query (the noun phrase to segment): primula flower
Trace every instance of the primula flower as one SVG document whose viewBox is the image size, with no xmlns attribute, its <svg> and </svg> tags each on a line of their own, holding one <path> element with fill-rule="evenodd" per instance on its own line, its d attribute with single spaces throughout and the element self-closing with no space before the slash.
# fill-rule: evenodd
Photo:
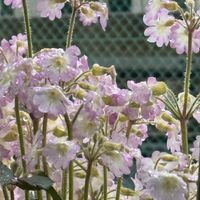
<svg viewBox="0 0 200 200">
<path fill-rule="evenodd" d="M 56 19 L 54 18 L 58 18 L 60 19 L 62 15 L 62 12 L 61 11 L 65 4 L 66 3 L 58 3 L 54 0 L 43 0 L 38 2 L 37 8 L 40 13 L 41 17 L 47 17 L 52 21 Z"/>
<path fill-rule="evenodd" d="M 94 23 L 97 23 L 98 21 L 98 16 L 96 12 L 93 9 L 92 10 L 88 4 L 87 5 L 81 6 L 80 13 L 80 20 L 83 24 L 85 26 L 89 26 Z"/>
<path fill-rule="evenodd" d="M 153 173 L 150 179 L 148 180 L 147 187 L 150 191 L 150 193 L 153 199 L 156 200 L 164 200 L 162 199 L 169 200 L 175 200 L 173 199 L 180 200 L 185 200 L 185 195 L 187 192 L 187 186 L 185 182 L 179 177 L 175 174 L 164 172 L 155 172 L 157 173 Z"/>
<path fill-rule="evenodd" d="M 132 158 L 129 154 L 121 152 L 115 151 L 110 151 L 112 152 L 107 152 L 101 155 L 102 162 L 105 166 L 109 168 L 109 169 L 116 177 L 120 177 L 124 174 L 126 174 L 126 175 L 130 173 L 130 167 L 131 167 L 133 163 L 132 162 Z"/>
<path fill-rule="evenodd" d="M 167 24 L 169 21 L 169 20 L 173 21 L 174 17 L 171 16 L 164 10 L 158 14 L 158 18 L 156 20 L 152 20 L 147 23 L 147 24 L 149 27 L 145 29 L 144 35 L 149 37 L 148 38 L 147 41 L 154 43 L 155 42 L 158 47 L 165 45 L 167 46 L 170 40 L 171 28 L 171 26 Z"/>
<path fill-rule="evenodd" d="M 64 114 L 66 111 L 66 105 L 69 104 L 69 101 L 63 93 L 61 89 L 59 87 L 53 86 L 47 86 L 43 87 L 35 87 L 34 89 L 35 93 L 33 96 L 33 104 L 38 107 L 38 110 L 43 113 L 47 113 L 53 116 L 57 116 L 60 114 Z"/>
<path fill-rule="evenodd" d="M 183 52 L 187 53 L 188 49 L 188 32 L 184 27 L 177 23 L 171 28 L 171 32 L 172 31 L 170 38 L 170 46 L 171 48 L 175 48 L 177 53 L 180 54 L 185 53 Z M 194 53 L 198 53 L 200 48 L 200 29 L 196 29 L 198 30 L 194 30 L 192 37 L 192 50 Z"/>
<path fill-rule="evenodd" d="M 53 137 L 49 138 L 48 143 L 43 150 L 43 154 L 47 159 L 47 161 L 51 163 L 57 169 L 66 169 L 68 166 L 70 161 L 75 159 L 77 153 L 79 152 L 80 148 L 75 142 L 71 141 L 67 141 L 67 139 L 66 137 L 58 138 L 51 136 Z"/>
<path fill-rule="evenodd" d="M 9 41 L 11 45 L 10 48 L 11 46 L 11 48 L 16 54 L 18 57 L 18 54 L 21 55 L 25 54 L 28 48 L 27 37 L 27 36 L 20 33 L 16 36 L 12 36 L 10 40 Z"/>
<path fill-rule="evenodd" d="M 190 149 L 192 153 L 192 157 L 196 160 L 199 161 L 200 147 L 200 136 L 197 136 L 196 139 L 193 144 L 193 148 Z"/>
<path fill-rule="evenodd" d="M 4 0 L 4 4 L 8 6 L 10 6 L 11 4 L 12 9 L 21 8 L 22 6 L 22 0 Z"/>
<path fill-rule="evenodd" d="M 40 66 L 42 67 L 42 73 L 44 77 L 44 78 L 48 79 L 52 83 L 59 83 L 59 81 L 63 81 L 67 82 L 71 80 L 81 72 L 81 68 L 80 70 L 76 65 L 78 61 L 78 57 L 80 54 L 80 50 L 79 48 L 75 46 L 71 46 L 64 51 L 63 49 L 48 49 L 40 52 L 35 59 L 36 63 Z M 80 63 L 81 62 L 86 62 L 86 60 L 83 60 L 83 57 L 79 62 L 80 69 L 82 66 L 84 69 L 83 63 Z M 88 64 L 86 63 L 84 63 L 84 64 Z"/>
</svg>

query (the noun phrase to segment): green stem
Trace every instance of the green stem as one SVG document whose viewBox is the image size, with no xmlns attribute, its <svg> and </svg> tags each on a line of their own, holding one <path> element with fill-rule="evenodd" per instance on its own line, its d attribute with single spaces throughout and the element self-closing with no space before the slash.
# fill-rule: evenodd
<svg viewBox="0 0 200 200">
<path fill-rule="evenodd" d="M 15 200 L 14 194 L 14 190 L 11 190 L 10 193 L 10 198 L 11 200 Z"/>
<path fill-rule="evenodd" d="M 25 156 L 25 147 L 23 133 L 21 121 L 20 117 L 19 104 L 19 100 L 17 95 L 15 98 L 15 110 L 16 120 L 17 126 L 19 137 L 20 149 L 21 155 L 21 159 L 23 171 L 23 174 L 26 174 L 27 170 L 26 165 L 26 163 L 23 157 Z"/>
<path fill-rule="evenodd" d="M 180 121 L 181 125 L 182 141 L 182 152 L 186 154 L 188 154 L 188 134 L 187 117 L 186 119 L 187 114 L 188 98 L 189 96 L 190 80 L 192 65 L 192 38 L 193 30 L 188 29 L 188 50 L 186 62 L 186 69 L 184 81 L 184 97 L 183 110 L 182 115 Z"/>
<path fill-rule="evenodd" d="M 24 16 L 25 28 L 27 36 L 28 44 L 28 57 L 32 57 L 32 41 L 31 32 L 30 21 L 29 17 L 28 8 L 27 2 L 26 0 L 22 0 L 23 6 L 23 12 Z"/>
<path fill-rule="evenodd" d="M 88 200 L 89 189 L 91 173 L 92 169 L 92 163 L 93 165 L 92 161 L 89 160 L 88 163 L 87 171 L 86 176 L 85 182 L 84 193 L 84 200 Z"/>
<path fill-rule="evenodd" d="M 66 44 L 66 48 L 70 47 L 73 39 L 73 35 L 75 24 L 77 14 L 77 10 L 74 4 L 72 7 L 72 11 L 70 19 L 68 32 L 67 35 Z"/>
<path fill-rule="evenodd" d="M 107 200 L 107 168 L 104 166 L 103 168 L 104 178 L 103 191 L 103 200 Z"/>
<path fill-rule="evenodd" d="M 69 200 L 73 200 L 74 198 L 73 199 L 74 187 L 74 172 L 73 161 L 70 161 L 69 168 Z M 73 140 L 72 125 L 72 123 L 67 113 L 64 116 L 65 122 L 67 127 L 68 133 L 68 138 L 69 140 Z"/>
<path fill-rule="evenodd" d="M 19 137 L 20 148 L 21 158 L 22 166 L 23 174 L 24 176 L 27 172 L 26 161 L 24 160 L 25 152 L 25 146 L 22 127 L 20 116 L 19 105 L 19 100 L 17 95 L 15 98 L 15 109 L 16 121 Z M 25 191 L 25 200 L 29 200 L 29 192 L 27 191 Z"/>
<path fill-rule="evenodd" d="M 181 134 L 182 138 L 182 151 L 184 154 L 188 154 L 188 131 L 187 122 L 189 121 L 185 120 L 181 120 L 181 128 L 182 136 Z"/>
<path fill-rule="evenodd" d="M 188 35 L 188 53 L 186 61 L 187 62 L 185 75 L 184 84 L 184 96 L 183 113 L 183 117 L 187 116 L 186 115 L 188 102 L 189 90 L 190 84 L 190 80 L 192 65 L 192 37 L 193 31 L 191 30 L 189 30 Z"/>
<path fill-rule="evenodd" d="M 8 192 L 6 187 L 4 186 L 2 186 L 3 196 L 4 194 L 4 200 L 9 200 Z"/>
<path fill-rule="evenodd" d="M 62 175 L 62 199 L 65 200 L 67 199 L 67 169 L 64 169 Z"/>
<path fill-rule="evenodd" d="M 43 200 L 42 193 L 42 191 L 37 191 L 37 200 Z"/>
<path fill-rule="evenodd" d="M 43 121 L 42 134 L 43 138 L 42 139 L 42 147 L 43 149 L 46 145 L 47 131 L 48 117 L 48 113 L 45 113 L 43 117 Z M 48 164 L 46 160 L 45 156 L 42 156 L 43 170 L 48 177 Z M 49 193 L 47 191 L 46 194 L 47 200 L 50 200 L 51 198 Z"/>
<path fill-rule="evenodd" d="M 116 196 L 115 200 L 120 200 L 120 196 L 122 183 L 122 178 L 120 178 L 122 177 L 118 178 L 117 187 Z"/>
</svg>

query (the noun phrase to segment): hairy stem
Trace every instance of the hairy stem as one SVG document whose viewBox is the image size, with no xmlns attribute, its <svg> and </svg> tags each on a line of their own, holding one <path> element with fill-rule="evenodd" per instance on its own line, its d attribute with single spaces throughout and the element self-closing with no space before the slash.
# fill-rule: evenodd
<svg viewBox="0 0 200 200">
<path fill-rule="evenodd" d="M 107 169 L 104 165 L 103 170 L 104 176 L 103 189 L 103 200 L 107 200 Z"/>
<path fill-rule="evenodd" d="M 27 0 L 22 0 L 23 6 L 23 10 L 24 18 L 25 28 L 27 36 L 28 44 L 28 57 L 32 57 L 32 38 L 31 33 L 30 20 L 28 10 Z"/>
<path fill-rule="evenodd" d="M 75 24 L 77 14 L 77 10 L 74 4 L 72 7 L 72 12 L 70 18 L 69 26 L 67 35 L 66 44 L 66 48 L 70 47 L 72 43 L 73 37 L 73 35 Z"/>
<path fill-rule="evenodd" d="M 45 113 L 43 117 L 43 121 L 42 134 L 43 138 L 42 139 L 42 147 L 44 148 L 46 145 L 47 131 L 48 117 L 48 113 Z M 47 176 L 48 174 L 48 164 L 46 160 L 45 156 L 42 156 L 43 170 L 44 171 Z M 50 200 L 51 199 L 50 194 L 46 192 L 46 194 L 47 200 Z"/>
<path fill-rule="evenodd" d="M 4 200 L 9 200 L 8 192 L 6 187 L 4 186 L 2 186 L 3 196 L 4 196 Z"/>
<path fill-rule="evenodd" d="M 89 189 L 90 181 L 91 174 L 92 168 L 92 163 L 93 165 L 92 161 L 89 160 L 88 162 L 88 166 L 87 169 L 85 181 L 84 194 L 84 200 L 88 200 Z"/>
<path fill-rule="evenodd" d="M 115 200 L 120 200 L 120 196 L 122 183 L 122 178 L 120 178 L 122 177 L 118 178 L 117 185 L 116 197 Z"/>
<path fill-rule="evenodd" d="M 67 199 L 67 169 L 64 169 L 62 173 L 62 199 L 65 200 Z"/>
</svg>

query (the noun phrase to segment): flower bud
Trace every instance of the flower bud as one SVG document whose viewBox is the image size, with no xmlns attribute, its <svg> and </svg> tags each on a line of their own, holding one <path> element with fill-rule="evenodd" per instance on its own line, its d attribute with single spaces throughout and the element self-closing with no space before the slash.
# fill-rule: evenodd
<svg viewBox="0 0 200 200">
<path fill-rule="evenodd" d="M 169 21 L 165 22 L 164 26 L 169 27 L 173 25 L 176 21 L 177 20 L 167 20 Z"/>
<path fill-rule="evenodd" d="M 81 179 L 85 179 L 85 173 L 79 172 L 77 172 L 73 175 L 76 177 Z"/>
<path fill-rule="evenodd" d="M 75 97 L 82 100 L 83 98 L 84 100 L 84 98 L 86 94 L 86 93 L 83 89 L 79 89 L 75 94 Z"/>
<path fill-rule="evenodd" d="M 65 3 L 67 1 L 65 0 L 55 0 L 56 3 Z"/>
<path fill-rule="evenodd" d="M 167 122 L 172 123 L 176 122 L 175 121 L 175 119 L 170 115 L 166 113 L 163 113 L 161 116 L 161 118 Z"/>
<path fill-rule="evenodd" d="M 128 120 L 128 117 L 121 113 L 120 113 L 118 117 L 118 118 L 120 122 L 124 122 Z"/>
<path fill-rule="evenodd" d="M 166 132 L 164 133 L 168 132 L 169 128 L 166 124 L 160 122 L 156 124 L 156 128 L 162 132 Z"/>
<path fill-rule="evenodd" d="M 3 137 L 3 140 L 6 142 L 11 142 L 16 141 L 18 137 L 17 130 L 17 126 L 15 125 L 14 124 L 10 132 Z"/>
<path fill-rule="evenodd" d="M 178 160 L 177 156 L 176 156 L 169 154 L 165 154 L 160 157 L 163 161 L 169 161 L 169 162 L 173 161 L 177 161 Z"/>
<path fill-rule="evenodd" d="M 112 105 L 112 101 L 110 97 L 108 96 L 103 96 L 102 98 L 103 102 L 107 105 Z"/>
<path fill-rule="evenodd" d="M 81 7 L 80 11 L 85 15 L 87 15 L 89 12 L 87 8 L 83 7 Z"/>
<path fill-rule="evenodd" d="M 121 195 L 128 196 L 133 196 L 137 195 L 137 192 L 128 188 L 121 187 L 121 191 L 120 189 Z"/>
<path fill-rule="evenodd" d="M 177 11 L 179 6 L 178 7 L 178 3 L 174 1 L 169 1 L 171 2 L 164 2 L 161 4 L 161 8 L 162 7 L 170 11 Z"/>
<path fill-rule="evenodd" d="M 116 151 L 114 150 L 121 151 L 123 149 L 123 145 L 121 144 L 110 142 L 105 142 L 104 145 L 104 149 L 105 147 L 106 151 Z"/>
<path fill-rule="evenodd" d="M 97 88 L 95 86 L 87 84 L 83 82 L 79 83 L 78 82 L 79 87 L 81 87 L 83 89 L 92 91 L 96 91 Z"/>
<path fill-rule="evenodd" d="M 194 0 L 186 0 L 186 5 L 190 7 L 194 7 L 195 5 L 195 4 Z"/>
<path fill-rule="evenodd" d="M 98 12 L 102 12 L 103 10 L 101 4 L 97 2 L 91 2 L 90 4 L 90 8 L 93 10 Z"/>
<path fill-rule="evenodd" d="M 61 127 L 57 126 L 53 131 L 53 135 L 54 135 L 59 138 L 67 135 L 66 134 L 66 133 L 63 127 Z"/>
<path fill-rule="evenodd" d="M 131 102 L 130 107 L 133 108 L 140 108 L 140 105 L 134 102 Z"/>
<path fill-rule="evenodd" d="M 167 91 L 167 85 L 163 82 L 157 82 L 156 84 L 152 86 L 152 91 L 153 95 L 158 96 L 165 94 Z"/>
<path fill-rule="evenodd" d="M 99 174 L 96 168 L 94 167 L 92 167 L 91 174 L 91 176 L 96 177 L 100 176 L 99 175 Z"/>
</svg>

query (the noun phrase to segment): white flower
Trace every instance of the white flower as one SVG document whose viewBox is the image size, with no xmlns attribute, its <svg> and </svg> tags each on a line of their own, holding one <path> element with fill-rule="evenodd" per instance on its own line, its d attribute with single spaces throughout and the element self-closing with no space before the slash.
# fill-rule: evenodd
<svg viewBox="0 0 200 200">
<path fill-rule="evenodd" d="M 165 172 L 155 172 L 149 180 L 148 179 L 147 187 L 150 191 L 150 193 L 151 195 L 154 200 L 185 200 L 185 193 L 187 193 L 187 186 L 186 184 L 181 178 L 174 174 L 172 174 Z"/>
</svg>

